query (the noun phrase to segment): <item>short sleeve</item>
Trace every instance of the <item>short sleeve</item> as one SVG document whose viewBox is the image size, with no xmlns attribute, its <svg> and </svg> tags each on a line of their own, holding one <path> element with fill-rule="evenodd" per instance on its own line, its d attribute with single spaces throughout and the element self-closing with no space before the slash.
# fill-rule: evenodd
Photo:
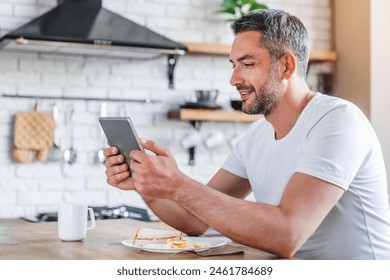
<svg viewBox="0 0 390 280">
<path fill-rule="evenodd" d="M 303 146 L 302 155 L 299 160 L 296 172 L 301 172 L 321 179 L 336 185 L 346 190 L 349 186 L 372 147 L 372 135 L 369 122 L 359 110 L 352 106 L 342 106 L 334 109 L 323 116 L 313 127 L 309 132 L 307 136 L 305 145 Z"/>
<path fill-rule="evenodd" d="M 222 166 L 222 168 L 238 176 L 243 178 L 248 179 L 248 176 L 246 170 L 245 163 L 243 159 L 242 152 L 243 154 L 243 148 L 245 147 L 245 143 L 243 143 L 247 140 L 245 138 L 240 140 L 236 146 L 235 146 L 230 154 Z"/>
</svg>

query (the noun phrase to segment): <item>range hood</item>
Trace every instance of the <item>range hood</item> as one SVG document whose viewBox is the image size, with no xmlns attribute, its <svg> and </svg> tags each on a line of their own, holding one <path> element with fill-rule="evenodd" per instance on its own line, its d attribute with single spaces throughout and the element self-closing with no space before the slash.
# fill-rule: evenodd
<svg viewBox="0 0 390 280">
<path fill-rule="evenodd" d="M 59 5 L 53 9 L 13 31 L 0 38 L 0 50 L 40 52 L 48 53 L 116 57 L 150 59 L 166 55 L 168 59 L 169 88 L 173 88 L 173 72 L 178 55 L 183 55 L 187 51 L 187 47 L 152 31 L 102 7 L 102 0 L 59 0 Z"/>
</svg>

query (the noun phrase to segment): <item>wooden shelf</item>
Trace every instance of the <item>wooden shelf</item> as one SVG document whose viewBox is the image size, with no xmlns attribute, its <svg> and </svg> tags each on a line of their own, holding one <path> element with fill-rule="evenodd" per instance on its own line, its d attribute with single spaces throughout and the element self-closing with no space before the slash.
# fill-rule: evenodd
<svg viewBox="0 0 390 280">
<path fill-rule="evenodd" d="M 188 54 L 217 55 L 229 56 L 230 52 L 230 45 L 216 44 L 197 43 L 187 42 L 182 42 L 188 49 Z M 309 58 L 311 62 L 318 62 L 335 61 L 337 58 L 337 53 L 333 51 L 328 51 L 312 50 L 310 54 L 310 58 Z"/>
<path fill-rule="evenodd" d="M 191 54 L 197 54 L 218 55 L 229 55 L 231 47 L 229 45 L 215 44 L 192 43 L 190 42 L 183 42 L 181 43 L 188 47 L 188 53 Z"/>
<path fill-rule="evenodd" d="M 188 121 L 209 121 L 232 122 L 252 122 L 257 120 L 263 117 L 262 115 L 249 115 L 237 110 L 227 111 L 229 110 L 221 110 L 199 109 L 179 109 L 181 110 L 176 110 L 168 112 L 168 117 L 171 119 L 178 119 Z"/>
<path fill-rule="evenodd" d="M 312 50 L 309 57 L 309 61 L 312 62 L 328 62 L 326 61 L 332 62 L 336 61 L 337 57 L 337 53 L 334 51 L 328 51 Z"/>
</svg>

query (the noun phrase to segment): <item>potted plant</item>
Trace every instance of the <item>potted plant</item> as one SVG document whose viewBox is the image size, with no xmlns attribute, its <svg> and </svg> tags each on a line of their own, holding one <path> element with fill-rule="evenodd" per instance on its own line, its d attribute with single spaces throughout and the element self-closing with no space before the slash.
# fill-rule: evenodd
<svg viewBox="0 0 390 280">
<path fill-rule="evenodd" d="M 228 14 L 232 15 L 232 17 L 226 20 L 230 22 L 236 20 L 250 11 L 251 11 L 259 9 L 268 9 L 268 8 L 265 4 L 259 3 L 255 0 L 224 0 L 220 3 L 219 8 L 216 12 L 217 13 L 224 14 Z"/>
</svg>

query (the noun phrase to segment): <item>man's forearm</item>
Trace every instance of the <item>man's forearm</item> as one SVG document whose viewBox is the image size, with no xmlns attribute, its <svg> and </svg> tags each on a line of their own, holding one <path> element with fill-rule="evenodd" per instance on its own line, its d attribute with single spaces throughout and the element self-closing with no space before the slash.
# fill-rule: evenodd
<svg viewBox="0 0 390 280">
<path fill-rule="evenodd" d="M 287 185 L 281 198 L 279 205 L 251 202 L 229 196 L 212 188 L 205 188 L 200 184 L 194 181 L 187 181 L 179 188 L 175 190 L 172 199 L 182 206 L 199 219 L 228 237 L 240 243 L 276 254 L 283 257 L 292 257 L 319 226 L 343 194 L 343 189 L 320 179 L 301 173 L 295 173 Z"/>
<path fill-rule="evenodd" d="M 279 247 L 284 247 L 288 237 L 284 231 L 285 229 L 283 215 L 279 209 L 275 206 L 251 202 L 229 196 L 222 193 L 211 188 L 206 188 L 194 181 L 191 183 L 187 183 L 186 187 L 178 189 L 177 195 L 174 198 L 175 201 L 201 220 L 233 240 L 246 245 L 277 254 L 282 255 L 284 254 L 279 252 Z"/>
<path fill-rule="evenodd" d="M 208 228 L 208 226 L 196 217 L 190 213 L 184 208 L 175 202 L 171 200 L 165 199 L 161 199 L 143 196 L 144 200 L 153 212 L 163 221 L 170 226 L 175 228 L 187 234 L 192 235 L 199 235 L 204 233 Z"/>
</svg>

